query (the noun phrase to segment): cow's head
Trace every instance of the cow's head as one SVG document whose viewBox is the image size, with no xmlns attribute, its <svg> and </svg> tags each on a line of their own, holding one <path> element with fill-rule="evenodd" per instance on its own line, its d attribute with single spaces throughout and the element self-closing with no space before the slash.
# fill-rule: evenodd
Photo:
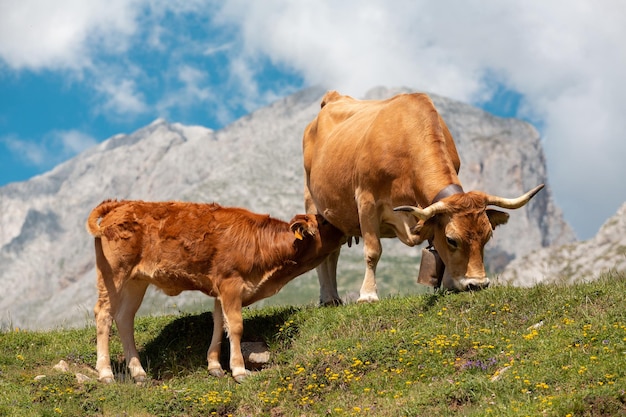
<svg viewBox="0 0 626 417">
<path fill-rule="evenodd" d="M 493 196 L 477 191 L 454 194 L 425 208 L 406 206 L 398 207 L 394 210 L 408 211 L 420 220 L 414 231 L 421 241 L 430 240 L 435 247 L 445 266 L 442 284 L 444 288 L 462 291 L 485 288 L 490 284 L 485 272 L 483 257 L 485 243 L 492 237 L 492 231 L 496 226 L 507 223 L 509 215 L 505 212 L 487 208 L 493 206 L 509 209 L 516 209 L 525 205 L 544 186 L 543 184 L 517 198 L 511 199 Z"/>
</svg>

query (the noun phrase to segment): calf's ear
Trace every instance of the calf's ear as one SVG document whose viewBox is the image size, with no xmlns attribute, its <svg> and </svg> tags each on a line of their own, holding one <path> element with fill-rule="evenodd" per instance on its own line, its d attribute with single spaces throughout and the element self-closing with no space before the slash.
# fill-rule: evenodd
<svg viewBox="0 0 626 417">
<path fill-rule="evenodd" d="M 506 224 L 509 218 L 509 214 L 498 210 L 491 209 L 487 209 L 486 212 L 492 227 L 492 231 L 495 228 L 500 225 Z"/>
<path fill-rule="evenodd" d="M 303 240 L 304 236 L 309 235 L 315 235 L 315 230 L 310 227 L 308 223 L 305 219 L 294 220 L 290 225 L 290 229 L 298 240 Z"/>
</svg>

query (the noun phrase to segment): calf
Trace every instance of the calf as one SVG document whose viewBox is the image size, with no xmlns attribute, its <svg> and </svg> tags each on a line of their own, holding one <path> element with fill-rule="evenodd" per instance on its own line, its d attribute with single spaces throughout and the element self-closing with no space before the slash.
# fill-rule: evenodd
<svg viewBox="0 0 626 417">
<path fill-rule="evenodd" d="M 230 342 L 230 369 L 235 380 L 240 383 L 247 375 L 240 346 L 243 330 L 242 307 L 275 294 L 292 279 L 316 266 L 330 253 L 337 250 L 345 241 L 344 234 L 318 215 L 296 215 L 289 223 L 239 208 L 226 208 L 216 204 L 174 202 L 108 201 L 103 202 L 92 211 L 87 222 L 87 229 L 95 238 L 98 299 L 94 309 L 97 332 L 97 368 L 100 381 L 110 382 L 114 380 L 110 362 L 109 347 L 110 328 L 114 319 L 119 332 L 128 368 L 135 381 L 142 382 L 146 374 L 140 362 L 134 339 L 134 318 L 149 284 L 155 285 L 168 295 L 176 295 L 186 290 L 197 290 L 215 298 L 213 335 L 207 355 L 209 374 L 220 377 L 224 375 L 219 358 L 223 328 L 227 331 Z"/>
</svg>

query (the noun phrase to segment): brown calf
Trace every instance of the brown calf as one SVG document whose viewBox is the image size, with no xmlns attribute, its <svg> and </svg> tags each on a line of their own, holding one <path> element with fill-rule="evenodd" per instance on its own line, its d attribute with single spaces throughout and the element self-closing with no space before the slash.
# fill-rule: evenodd
<svg viewBox="0 0 626 417">
<path fill-rule="evenodd" d="M 227 330 L 230 343 L 230 369 L 236 381 L 241 382 L 247 374 L 240 346 L 243 330 L 242 307 L 275 294 L 292 279 L 316 266 L 330 253 L 337 250 L 345 241 L 344 234 L 318 215 L 296 215 L 289 223 L 239 208 L 226 208 L 216 204 L 203 204 L 176 202 L 109 201 L 102 203 L 91 212 L 87 222 L 87 229 L 95 238 L 97 282 L 99 297 L 94 309 L 97 331 L 97 368 L 100 381 L 110 382 L 114 380 L 109 357 L 109 338 L 111 323 L 115 320 L 121 339 L 128 368 L 135 381 L 144 381 L 146 374 L 140 362 L 134 339 L 134 318 L 149 284 L 153 284 L 169 295 L 176 295 L 185 290 L 197 290 L 215 298 L 213 336 L 207 355 L 209 373 L 215 376 L 224 376 L 219 357 L 223 329 Z"/>
</svg>

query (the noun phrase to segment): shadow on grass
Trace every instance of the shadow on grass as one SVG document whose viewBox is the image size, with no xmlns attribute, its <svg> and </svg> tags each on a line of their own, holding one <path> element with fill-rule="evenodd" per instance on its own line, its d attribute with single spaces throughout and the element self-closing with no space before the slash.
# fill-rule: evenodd
<svg viewBox="0 0 626 417">
<path fill-rule="evenodd" d="M 147 343 L 140 353 L 141 361 L 150 377 L 157 380 L 165 380 L 177 376 L 184 376 L 207 369 L 207 353 L 210 343 L 213 330 L 213 323 L 212 312 L 206 312 L 196 315 L 186 315 L 175 319 L 163 327 L 156 337 Z M 278 329 L 295 313 L 300 309 L 296 307 L 281 307 L 263 311 L 262 315 L 256 314 L 251 310 L 244 314 L 244 331 L 242 342 L 264 342 L 271 345 L 278 340 Z M 227 335 L 223 334 L 220 357 L 223 369 L 229 370 L 230 347 Z M 122 361 L 117 366 L 124 366 Z"/>
</svg>

